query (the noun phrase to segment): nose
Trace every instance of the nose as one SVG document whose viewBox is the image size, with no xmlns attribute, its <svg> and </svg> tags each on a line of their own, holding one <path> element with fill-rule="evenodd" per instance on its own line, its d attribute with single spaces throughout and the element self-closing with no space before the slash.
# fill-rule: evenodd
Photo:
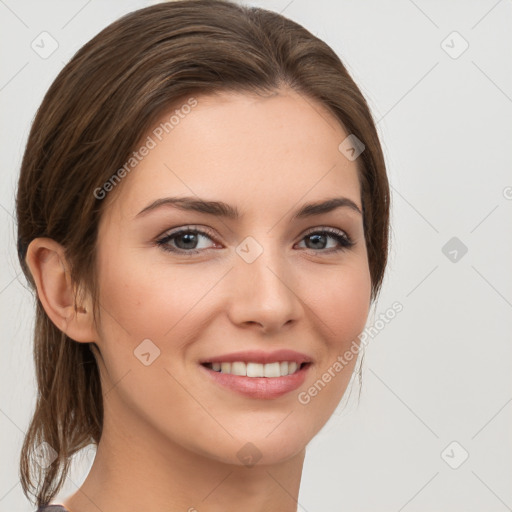
<svg viewBox="0 0 512 512">
<path fill-rule="evenodd" d="M 298 281 L 293 269 L 286 261 L 281 251 L 277 249 L 271 249 L 268 243 L 261 254 L 251 262 L 236 254 L 234 267 L 230 274 L 230 281 L 228 285 L 232 291 L 229 295 L 229 316 L 232 322 L 241 327 L 246 328 L 250 326 L 268 334 L 280 331 L 285 326 L 290 326 L 299 319 L 303 308 L 303 303 L 298 294 Z"/>
</svg>

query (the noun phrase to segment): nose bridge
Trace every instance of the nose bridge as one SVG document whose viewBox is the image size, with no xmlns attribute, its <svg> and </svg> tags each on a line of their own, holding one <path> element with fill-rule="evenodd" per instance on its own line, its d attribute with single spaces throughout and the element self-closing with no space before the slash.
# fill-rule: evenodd
<svg viewBox="0 0 512 512">
<path fill-rule="evenodd" d="M 233 319 L 237 322 L 258 322 L 267 329 L 277 328 L 292 319 L 296 319 L 300 309 L 300 303 L 294 291 L 293 274 L 282 248 L 278 245 L 276 237 L 267 233 L 247 237 L 236 247 L 235 270 L 235 280 L 232 307 Z"/>
</svg>

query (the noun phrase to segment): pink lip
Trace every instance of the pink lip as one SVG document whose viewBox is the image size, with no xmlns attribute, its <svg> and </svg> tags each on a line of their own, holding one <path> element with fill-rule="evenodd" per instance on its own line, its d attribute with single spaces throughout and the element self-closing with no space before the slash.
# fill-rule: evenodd
<svg viewBox="0 0 512 512">
<path fill-rule="evenodd" d="M 304 382 L 312 362 L 311 358 L 303 354 L 289 350 L 280 350 L 268 353 L 260 351 L 247 351 L 228 354 L 205 359 L 202 363 L 227 362 L 254 362 L 264 364 L 273 362 L 292 361 L 298 364 L 309 363 L 291 375 L 273 378 L 240 376 L 220 373 L 200 364 L 200 370 L 216 383 L 239 394 L 258 399 L 275 399 L 299 388 Z"/>
<path fill-rule="evenodd" d="M 312 359 L 304 354 L 291 350 L 284 349 L 271 352 L 266 352 L 257 350 L 251 351 L 244 351 L 217 356 L 214 356 L 200 361 L 200 363 L 229 362 L 254 362 L 264 364 L 275 362 L 281 362 L 288 361 L 295 362 L 299 365 L 305 362 L 312 362 Z"/>
</svg>

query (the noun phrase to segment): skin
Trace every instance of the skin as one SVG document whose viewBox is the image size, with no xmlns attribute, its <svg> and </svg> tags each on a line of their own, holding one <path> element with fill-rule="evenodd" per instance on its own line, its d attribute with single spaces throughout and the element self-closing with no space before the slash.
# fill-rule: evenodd
<svg viewBox="0 0 512 512">
<path fill-rule="evenodd" d="M 43 306 L 54 323 L 77 343 L 95 341 L 102 351 L 98 356 L 104 399 L 104 427 L 94 463 L 82 487 L 61 503 L 72 512 L 122 511 L 224 511 L 239 509 L 242 502 L 244 511 L 295 511 L 306 446 L 331 415 L 345 391 L 356 362 L 356 357 L 306 405 L 299 403 L 297 394 L 309 388 L 350 346 L 365 327 L 370 304 L 371 283 L 361 214 L 347 207 L 301 220 L 292 220 L 293 213 L 305 203 L 344 195 L 362 209 L 356 161 L 349 161 L 337 148 L 348 134 L 320 104 L 286 88 L 267 96 L 226 92 L 215 96 L 197 96 L 198 105 L 147 155 L 112 194 L 99 226 L 98 251 L 101 315 L 95 327 L 90 297 L 75 311 L 68 267 L 62 246 L 45 237 L 31 242 L 27 258 Z M 269 351 L 283 348 L 301 351 L 314 359 L 305 383 L 298 389 L 273 400 L 252 399 L 214 384 L 198 368 L 200 358 L 249 349 Z M 157 198 L 183 195 L 225 202 L 238 208 L 244 216 L 236 220 L 163 206 L 136 218 L 138 213 Z M 201 253 L 190 256 L 166 252 L 154 242 L 172 229 L 186 227 L 209 228 L 216 238 L 198 237 Z M 327 254 L 340 244 L 329 236 L 315 246 L 305 234 L 328 226 L 350 235 L 354 247 Z M 263 247 L 263 253 L 250 265 L 234 250 L 249 235 Z M 151 339 L 161 354 L 147 367 L 133 354 L 143 339 Z M 262 457 L 253 467 L 246 467 L 236 454 L 249 441 Z"/>
</svg>

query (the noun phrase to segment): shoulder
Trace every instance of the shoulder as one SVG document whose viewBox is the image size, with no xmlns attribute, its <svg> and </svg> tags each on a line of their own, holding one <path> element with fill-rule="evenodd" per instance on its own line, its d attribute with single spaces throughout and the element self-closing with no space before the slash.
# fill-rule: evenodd
<svg viewBox="0 0 512 512">
<path fill-rule="evenodd" d="M 38 508 L 35 512 L 68 512 L 66 508 L 65 508 L 61 505 L 45 505 L 47 506 L 42 506 Z"/>
</svg>

